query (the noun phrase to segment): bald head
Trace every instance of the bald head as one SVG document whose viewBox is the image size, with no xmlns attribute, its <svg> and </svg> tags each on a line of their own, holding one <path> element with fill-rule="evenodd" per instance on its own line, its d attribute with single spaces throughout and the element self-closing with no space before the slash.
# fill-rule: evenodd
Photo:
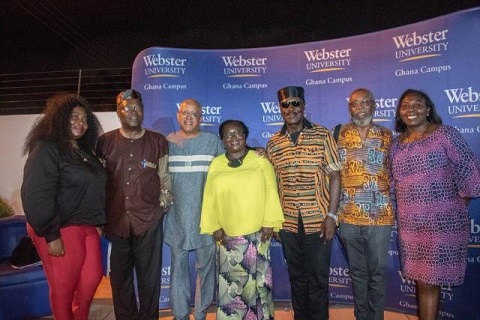
<svg viewBox="0 0 480 320">
<path fill-rule="evenodd" d="M 189 136 L 193 137 L 198 135 L 200 131 L 200 126 L 202 115 L 202 106 L 197 100 L 188 98 L 184 100 L 180 103 L 180 107 L 177 116 L 177 120 L 180 126 L 180 129 L 185 136 Z"/>
<path fill-rule="evenodd" d="M 363 127 L 368 126 L 372 122 L 374 113 L 376 106 L 374 97 L 373 93 L 369 90 L 364 88 L 360 88 L 353 91 L 350 96 L 348 106 L 352 121 L 356 126 Z"/>
</svg>

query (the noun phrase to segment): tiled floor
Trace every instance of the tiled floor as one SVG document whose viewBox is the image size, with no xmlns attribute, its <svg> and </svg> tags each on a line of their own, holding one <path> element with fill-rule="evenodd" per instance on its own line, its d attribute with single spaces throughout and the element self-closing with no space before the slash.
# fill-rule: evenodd
<svg viewBox="0 0 480 320">
<path fill-rule="evenodd" d="M 104 277 L 97 291 L 91 307 L 89 319 L 92 320 L 115 320 L 112 303 L 109 278 Z M 332 305 L 329 310 L 330 314 L 330 320 L 354 320 L 353 309 L 351 306 L 343 305 Z M 278 320 L 289 320 L 293 319 L 293 312 L 289 303 L 283 302 L 275 302 L 275 318 Z M 385 320 L 419 320 L 416 316 L 385 311 Z M 160 319 L 170 320 L 173 319 L 170 310 L 160 310 Z M 207 317 L 207 320 L 215 320 L 215 308 L 213 305 Z M 45 317 L 41 319 L 54 319 L 51 317 Z"/>
</svg>

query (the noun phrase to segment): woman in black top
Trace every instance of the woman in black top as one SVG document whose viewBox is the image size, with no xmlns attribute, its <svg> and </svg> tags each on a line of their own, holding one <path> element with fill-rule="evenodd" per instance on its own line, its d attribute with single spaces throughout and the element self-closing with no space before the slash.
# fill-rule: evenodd
<svg viewBox="0 0 480 320">
<path fill-rule="evenodd" d="M 49 99 L 43 116 L 37 120 L 26 139 L 24 152 L 28 154 L 21 192 L 23 207 L 28 223 L 27 227 L 42 260 L 50 290 L 50 302 L 55 319 L 87 319 L 91 302 L 102 276 L 102 267 L 100 243 L 101 226 L 105 223 L 105 195 L 106 173 L 93 151 L 101 129 L 99 122 L 90 109 L 86 100 L 73 94 L 60 94 Z"/>
</svg>

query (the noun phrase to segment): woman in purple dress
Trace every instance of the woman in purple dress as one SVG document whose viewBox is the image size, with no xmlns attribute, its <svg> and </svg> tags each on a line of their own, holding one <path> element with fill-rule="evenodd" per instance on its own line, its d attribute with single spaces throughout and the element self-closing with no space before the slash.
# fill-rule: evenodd
<svg viewBox="0 0 480 320">
<path fill-rule="evenodd" d="M 396 131 L 400 133 L 392 145 L 390 157 L 391 162 L 392 186 L 397 200 L 397 217 L 402 266 L 402 271 L 405 277 L 416 282 L 419 316 L 421 320 L 436 319 L 439 305 L 441 286 L 454 286 L 463 284 L 466 266 L 466 255 L 469 238 L 469 221 L 467 208 L 470 198 L 480 197 L 480 163 L 457 130 L 447 125 L 443 125 L 432 101 L 424 92 L 408 89 L 401 95 L 396 111 Z"/>
</svg>

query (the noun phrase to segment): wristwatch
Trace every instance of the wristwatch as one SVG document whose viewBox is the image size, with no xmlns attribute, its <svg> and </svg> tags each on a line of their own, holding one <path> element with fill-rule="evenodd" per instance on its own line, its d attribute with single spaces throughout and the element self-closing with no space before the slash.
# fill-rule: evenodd
<svg viewBox="0 0 480 320">
<path fill-rule="evenodd" d="M 336 224 L 338 221 L 338 215 L 330 212 L 329 211 L 326 215 L 327 217 L 331 217 L 335 222 Z"/>
</svg>

